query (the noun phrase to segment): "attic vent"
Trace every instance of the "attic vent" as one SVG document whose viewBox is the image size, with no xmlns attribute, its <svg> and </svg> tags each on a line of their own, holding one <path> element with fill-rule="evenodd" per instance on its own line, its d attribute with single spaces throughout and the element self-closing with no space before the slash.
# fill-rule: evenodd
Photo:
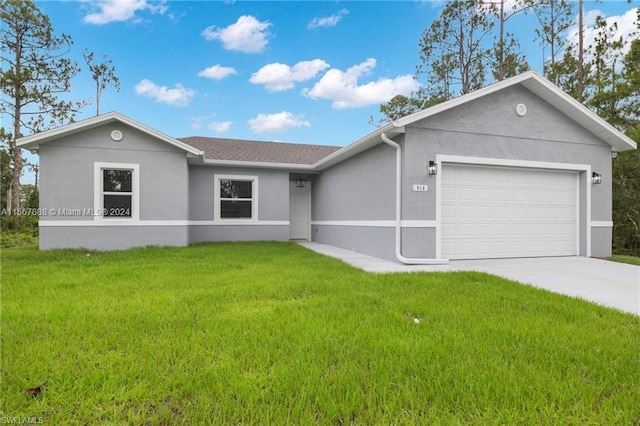
<svg viewBox="0 0 640 426">
<path fill-rule="evenodd" d="M 110 135 L 112 140 L 116 142 L 118 142 L 122 140 L 123 138 L 123 133 L 119 130 L 113 130 Z"/>
<path fill-rule="evenodd" d="M 526 114 L 527 110 L 526 106 L 523 104 L 518 104 L 516 107 L 516 114 L 521 117 L 522 117 Z"/>
</svg>

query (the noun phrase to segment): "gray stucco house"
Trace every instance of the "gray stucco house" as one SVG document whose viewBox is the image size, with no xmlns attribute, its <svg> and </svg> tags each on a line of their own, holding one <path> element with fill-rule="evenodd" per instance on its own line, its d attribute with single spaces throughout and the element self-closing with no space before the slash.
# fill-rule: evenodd
<svg viewBox="0 0 640 426">
<path fill-rule="evenodd" d="M 456 259 L 550 256 L 607 256 L 611 255 L 612 219 L 611 157 L 617 152 L 635 149 L 637 144 L 533 71 L 515 77 L 389 123 L 344 148 L 198 137 L 173 138 L 114 112 L 20 139 L 19 146 L 40 153 L 40 249 L 75 247 L 105 250 L 151 245 L 183 246 L 204 241 L 273 240 L 311 240 L 405 263 L 426 264 Z"/>
</svg>

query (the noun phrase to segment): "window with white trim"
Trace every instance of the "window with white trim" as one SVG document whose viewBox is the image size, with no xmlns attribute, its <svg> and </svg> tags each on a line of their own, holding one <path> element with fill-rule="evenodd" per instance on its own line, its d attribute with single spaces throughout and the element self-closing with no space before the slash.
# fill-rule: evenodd
<svg viewBox="0 0 640 426">
<path fill-rule="evenodd" d="M 94 190 L 94 199 L 95 217 L 102 219 L 122 219 L 137 220 L 139 217 L 139 164 L 107 163 L 95 163 Z"/>
<path fill-rule="evenodd" d="M 214 214 L 215 220 L 257 220 L 257 208 L 258 176 L 228 175 L 214 175 L 215 189 L 214 193 L 215 197 Z"/>
</svg>

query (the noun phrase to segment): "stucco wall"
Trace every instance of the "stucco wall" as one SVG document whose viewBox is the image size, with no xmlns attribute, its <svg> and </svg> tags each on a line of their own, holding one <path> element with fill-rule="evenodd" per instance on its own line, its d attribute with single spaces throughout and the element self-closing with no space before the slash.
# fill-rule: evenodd
<svg viewBox="0 0 640 426">
<path fill-rule="evenodd" d="M 408 204 L 405 219 L 411 219 L 421 211 L 412 211 L 411 204 L 421 207 L 427 205 L 434 206 L 435 192 L 415 194 L 410 191 L 410 183 L 426 174 L 426 163 L 438 154 L 545 162 L 587 164 L 603 176 L 603 184 L 592 186 L 592 220 L 611 220 L 611 147 L 597 138 L 526 89 L 515 86 L 410 125 L 406 128 L 404 159 L 406 165 L 403 189 Z M 515 106 L 520 103 L 526 104 L 527 112 L 524 117 L 518 117 L 515 112 Z M 411 203 L 412 199 L 417 197 L 427 199 Z M 426 176 L 427 181 L 434 181 L 435 177 Z"/>
<path fill-rule="evenodd" d="M 119 250 L 137 247 L 154 246 L 188 246 L 188 228 L 184 225 L 176 226 L 126 226 L 112 227 L 88 226 L 76 227 L 72 226 L 64 227 L 40 227 L 40 249 L 45 250 L 59 248 L 83 248 L 93 250 Z"/>
<path fill-rule="evenodd" d="M 191 165 L 189 172 L 189 217 L 192 222 L 189 232 L 189 239 L 190 243 L 210 241 L 284 240 L 288 240 L 289 200 L 289 172 L 280 170 Z M 257 222 L 244 225 L 234 224 L 230 226 L 230 220 L 215 221 L 214 212 L 214 199 L 215 176 L 219 174 L 223 175 L 248 176 L 258 176 L 258 213 Z"/>
<path fill-rule="evenodd" d="M 323 171 L 320 175 L 314 176 L 312 196 L 312 222 L 341 221 L 392 221 L 395 217 L 395 150 L 387 145 L 379 145 L 373 148 Z M 383 258 L 394 258 L 394 228 L 382 228 L 371 226 L 320 225 L 315 223 L 312 227 L 312 240 Z"/>
<path fill-rule="evenodd" d="M 49 213 L 45 216 L 41 216 L 39 220 L 59 225 L 63 222 L 96 222 L 96 227 L 65 228 L 41 226 L 40 247 L 44 249 L 60 247 L 80 247 L 100 249 L 121 248 L 144 245 L 186 245 L 186 221 L 188 217 L 188 167 L 185 153 L 179 149 L 128 126 L 119 124 L 108 124 L 44 144 L 40 148 L 40 207 Z M 97 223 L 94 217 L 84 212 L 94 208 L 94 162 L 138 164 L 140 177 L 140 229 L 135 230 L 130 227 L 112 227 Z M 182 221 L 178 226 L 146 228 L 144 221 Z M 121 130 L 125 137 L 119 142 L 114 142 L 110 137 L 111 130 Z M 79 210 L 84 213 L 67 215 L 63 212 Z"/>
<path fill-rule="evenodd" d="M 312 201 L 312 220 L 384 220 L 393 219 L 395 214 L 394 202 L 395 198 L 395 152 L 393 148 L 381 144 L 326 170 L 314 177 Z"/>
<path fill-rule="evenodd" d="M 403 172 L 402 176 L 403 220 L 436 221 L 436 184 L 438 177 L 427 175 L 427 163 L 440 155 L 587 165 L 604 177 L 601 185 L 591 185 L 590 178 L 585 171 L 580 173 L 579 186 L 580 255 L 587 254 L 587 235 L 590 234 L 592 255 L 605 256 L 611 253 L 611 228 L 603 227 L 590 229 L 586 210 L 590 208 L 591 221 L 611 222 L 611 148 L 524 87 L 515 86 L 468 103 L 407 126 L 404 136 L 394 138 L 402 147 Z M 387 145 L 380 145 L 322 172 L 314 184 L 313 209 L 312 221 L 391 220 L 395 218 L 395 151 Z M 382 232 L 382 228 L 364 227 L 357 230 L 342 226 L 327 226 L 313 226 L 313 240 L 352 249 L 368 254 L 394 259 L 392 232 Z M 402 235 L 402 252 L 404 256 L 431 258 L 435 257 L 436 235 L 435 228 L 426 225 L 421 228 L 404 228 Z M 522 118 L 515 113 L 517 104 L 526 104 L 527 112 Z M 416 192 L 412 189 L 415 184 L 428 185 L 428 192 Z M 591 205 L 587 206 L 587 187 L 590 191 Z M 351 235 L 360 242 L 351 242 Z"/>
<path fill-rule="evenodd" d="M 434 188 L 436 177 L 426 175 L 426 165 L 429 160 L 435 160 L 437 155 L 445 155 L 588 165 L 604 177 L 601 185 L 590 185 L 590 177 L 582 172 L 580 178 L 580 255 L 587 255 L 586 243 L 589 230 L 586 218 L 587 203 L 585 187 L 588 183 L 591 193 L 591 221 L 611 221 L 612 197 L 611 174 L 611 147 L 523 87 L 515 86 L 410 125 L 406 129 L 403 161 L 405 165 L 403 176 L 404 219 L 435 218 L 436 191 L 418 193 L 411 191 L 412 184 L 424 181 Z M 606 230 L 592 232 L 591 246 L 593 253 L 610 253 L 611 243 Z M 522 118 L 515 114 L 516 104 L 526 104 L 527 112 Z"/>
</svg>

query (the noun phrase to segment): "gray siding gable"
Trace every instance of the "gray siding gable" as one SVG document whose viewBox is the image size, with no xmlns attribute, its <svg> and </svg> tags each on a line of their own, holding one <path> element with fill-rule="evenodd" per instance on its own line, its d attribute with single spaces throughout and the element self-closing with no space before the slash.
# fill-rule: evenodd
<svg viewBox="0 0 640 426">
<path fill-rule="evenodd" d="M 182 154 L 186 159 L 186 153 L 178 147 L 170 145 L 139 130 L 122 123 L 108 123 L 99 127 L 76 133 L 51 141 L 46 144 L 47 147 L 58 147 L 68 149 L 93 149 L 127 151 L 150 152 L 160 152 L 177 153 Z M 124 135 L 121 141 L 114 141 L 110 135 L 113 130 L 119 130 Z"/>
<path fill-rule="evenodd" d="M 407 129 L 418 129 L 448 132 L 453 134 L 449 138 L 455 138 L 455 134 L 468 134 L 488 136 L 516 140 L 541 140 L 560 143 L 575 143 L 601 146 L 610 148 L 610 146 L 560 111 L 524 87 L 518 85 L 507 88 L 407 125 Z M 520 117 L 516 112 L 517 105 L 524 105 L 526 109 L 526 115 Z"/>
</svg>

